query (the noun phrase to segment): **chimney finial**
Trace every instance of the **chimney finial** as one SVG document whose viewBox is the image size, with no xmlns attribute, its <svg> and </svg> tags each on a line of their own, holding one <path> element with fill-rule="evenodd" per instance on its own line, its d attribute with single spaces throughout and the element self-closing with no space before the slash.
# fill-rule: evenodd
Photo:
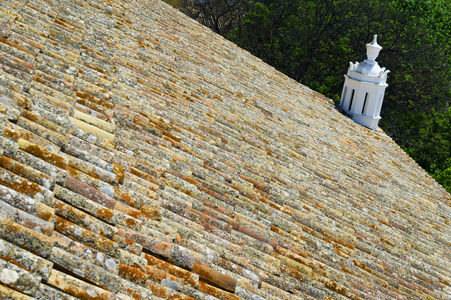
<svg viewBox="0 0 451 300">
<path fill-rule="evenodd" d="M 371 43 L 372 45 L 377 44 L 377 34 L 375 34 L 374 37 L 373 41 Z"/>
<path fill-rule="evenodd" d="M 374 62 L 379 54 L 379 53 L 382 48 L 381 46 L 377 44 L 377 34 L 375 34 L 374 37 L 373 41 L 369 44 L 366 45 L 367 49 L 367 54 L 368 60 L 372 61 Z"/>
</svg>

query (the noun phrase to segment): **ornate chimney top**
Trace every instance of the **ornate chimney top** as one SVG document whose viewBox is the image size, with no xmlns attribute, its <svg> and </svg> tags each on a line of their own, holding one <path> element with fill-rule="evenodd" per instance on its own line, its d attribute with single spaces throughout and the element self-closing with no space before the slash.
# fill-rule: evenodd
<svg viewBox="0 0 451 300">
<path fill-rule="evenodd" d="M 374 130 L 377 129 L 378 122 L 380 119 L 380 112 L 384 95 L 385 89 L 388 85 L 386 83 L 388 70 L 379 66 L 376 60 L 382 47 L 377 44 L 377 35 L 374 35 L 373 41 L 366 45 L 367 51 L 367 59 L 360 63 L 354 63 L 350 62 L 347 74 L 345 76 L 345 81 L 340 105 L 349 116 L 356 122 Z"/>
</svg>

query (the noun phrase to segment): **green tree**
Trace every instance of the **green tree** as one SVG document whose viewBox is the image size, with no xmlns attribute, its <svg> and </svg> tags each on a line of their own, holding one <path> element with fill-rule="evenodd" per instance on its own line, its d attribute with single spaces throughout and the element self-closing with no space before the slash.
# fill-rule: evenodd
<svg viewBox="0 0 451 300">
<path fill-rule="evenodd" d="M 182 11 L 189 16 L 204 25 L 210 28 L 217 33 L 222 35 L 226 35 L 233 29 L 237 27 L 242 23 L 245 16 L 244 12 L 244 8 L 247 4 L 247 0 L 180 0 L 182 3 Z"/>
<path fill-rule="evenodd" d="M 411 121 L 411 123 L 417 122 L 416 135 L 418 141 L 414 144 L 409 144 L 404 147 L 407 153 L 413 157 L 422 166 L 440 183 L 449 191 L 451 191 L 451 110 L 447 110 L 443 112 L 439 112 L 433 111 L 430 115 L 422 114 L 421 117 Z"/>
<path fill-rule="evenodd" d="M 383 110 L 383 120 L 380 125 L 401 145 L 407 147 L 416 143 L 415 133 L 422 124 L 414 120 L 423 119 L 424 115 L 430 115 L 435 111 L 445 111 L 449 106 L 451 85 L 450 52 L 450 25 L 451 21 L 449 5 L 446 6 L 444 1 L 393 0 L 393 15 L 391 19 L 392 24 L 384 38 L 384 48 L 381 54 L 381 62 L 385 63 L 392 72 L 389 78 L 389 87 Z"/>
</svg>

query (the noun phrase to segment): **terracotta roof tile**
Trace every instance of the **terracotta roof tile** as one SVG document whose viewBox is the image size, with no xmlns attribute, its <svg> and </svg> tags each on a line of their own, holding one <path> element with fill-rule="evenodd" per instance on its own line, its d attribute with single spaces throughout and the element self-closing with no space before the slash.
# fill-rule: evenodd
<svg viewBox="0 0 451 300">
<path fill-rule="evenodd" d="M 80 258 L 102 267 L 115 274 L 117 274 L 118 270 L 119 260 L 113 257 L 106 255 L 100 251 L 94 249 L 84 245 L 72 239 L 57 232 L 54 232 L 51 237 L 55 240 L 55 246 L 56 246 Z"/>
<path fill-rule="evenodd" d="M 196 288 L 198 284 L 199 275 L 189 272 L 177 267 L 159 260 L 155 258 L 152 258 L 158 262 L 148 260 L 149 264 L 146 268 L 146 272 L 154 281 L 161 282 L 166 279 L 173 282 L 177 282 L 181 284 L 190 286 Z M 155 266 L 151 266 L 151 264 Z"/>
<path fill-rule="evenodd" d="M 81 121 L 76 121 L 77 126 L 72 129 L 70 133 L 71 134 L 78 138 L 88 142 L 89 143 L 104 149 L 108 151 L 112 151 L 114 147 L 112 140 L 112 135 L 94 126 L 88 124 Z M 71 118 L 69 120 L 73 121 L 77 119 Z"/>
<path fill-rule="evenodd" d="M 47 211 L 43 206 L 38 206 L 37 202 L 46 203 L 52 205 L 53 194 L 46 189 L 32 182 L 7 171 L 3 169 L 0 169 L 2 186 L 0 186 L 0 194 L 2 195 L 1 199 L 14 206 L 33 214 L 37 214 L 38 208 Z M 50 214 L 53 215 L 50 210 Z"/>
<path fill-rule="evenodd" d="M 89 162 L 84 161 L 71 156 L 67 156 L 69 163 L 68 161 L 69 168 L 75 169 L 84 173 L 92 177 L 97 178 L 107 183 L 113 183 L 117 178 L 116 173 L 110 172 L 115 170 L 111 165 L 105 167 L 112 170 L 108 171 L 102 168 L 98 167 L 94 165 Z M 68 171 L 71 173 L 78 173 L 75 171 Z"/>
<path fill-rule="evenodd" d="M 77 298 L 88 299 L 95 299 L 95 297 L 99 298 L 108 299 L 132 299 L 128 297 L 124 298 L 119 296 L 111 292 L 93 285 L 87 283 L 76 278 L 58 271 L 52 270 L 51 274 L 48 280 L 48 284 L 57 288 Z"/>
<path fill-rule="evenodd" d="M 451 276 L 449 272 L 451 197 L 381 131 L 367 131 L 336 112 L 327 98 L 292 81 L 254 57 L 157 0 L 124 2 L 5 0 L 0 3 L 0 195 L 3 214 L 0 218 L 0 256 L 12 269 L 43 278 L 41 283 L 26 275 L 30 283 L 0 283 L 0 292 L 3 297 L 47 299 L 239 299 L 448 299 Z"/>
<path fill-rule="evenodd" d="M 2 216 L 16 223 L 28 228 L 32 230 L 46 235 L 50 235 L 53 231 L 54 227 L 52 223 L 25 212 L 12 206 L 7 203 L 0 200 L 0 209 Z M 41 214 L 41 212 L 37 210 L 36 214 L 46 216 L 46 214 Z M 49 211 L 50 217 L 51 219 L 52 213 Z M 7 193 L 6 198 L 9 198 L 8 195 Z M 30 199 L 29 201 L 34 201 Z"/>
<path fill-rule="evenodd" d="M 117 233 L 118 229 L 102 222 L 88 214 L 71 206 L 60 201 L 57 201 L 55 205 L 55 210 L 56 214 L 69 220 L 77 224 L 90 229 L 95 232 L 103 235 L 108 238 L 111 238 Z"/>
<path fill-rule="evenodd" d="M 16 159 L 22 159 L 22 163 L 2 155 L 1 162 L 1 166 L 6 169 L 29 180 L 30 181 L 35 182 L 35 185 L 40 185 L 39 189 L 35 187 L 35 194 L 40 192 L 44 195 L 48 196 L 48 194 L 52 194 L 47 190 L 53 186 L 55 179 L 46 174 L 32 168 L 24 164 L 23 163 L 27 155 L 20 155 L 23 153 L 19 152 L 12 151 L 7 154 L 12 156 Z M 53 171 L 51 175 L 56 175 Z"/>
<path fill-rule="evenodd" d="M 70 270 L 72 272 L 76 275 L 82 277 L 87 280 L 104 288 L 115 293 L 119 291 L 121 287 L 121 282 L 118 276 L 112 273 L 108 272 L 110 270 L 96 266 L 85 260 L 81 259 L 77 259 L 77 256 L 71 254 L 61 249 L 54 247 L 52 250 L 52 254 L 49 259 L 55 264 L 61 267 L 66 270 Z"/>
<path fill-rule="evenodd" d="M 34 299 L 34 298 L 21 293 L 2 285 L 0 285 L 0 294 L 3 298 L 8 299 L 27 300 L 29 300 Z"/>
<path fill-rule="evenodd" d="M 24 61 L 31 63 L 33 60 L 35 53 L 13 42 L 8 40 L 1 37 L 0 38 L 0 50 L 5 52 Z M 7 78 L 10 76 L 4 76 Z"/>
<path fill-rule="evenodd" d="M 33 110 L 37 110 L 41 109 L 55 114 L 58 118 L 54 118 L 50 115 L 52 117 L 52 121 L 66 128 L 70 127 L 70 123 L 69 125 L 67 119 L 72 108 L 71 104 L 69 103 L 45 94 L 32 88 L 29 91 L 30 96 L 34 101 L 33 106 Z"/>
<path fill-rule="evenodd" d="M 112 162 L 113 158 L 115 157 L 114 153 L 111 152 L 96 145 L 91 141 L 93 140 L 87 141 L 77 137 L 70 134 L 68 134 L 68 141 L 70 145 L 80 150 L 85 151 L 92 155 L 101 159 L 108 163 Z"/>
<path fill-rule="evenodd" d="M 39 285 L 41 279 L 37 276 L 9 262 L 0 259 L 0 268 L 1 272 L 0 281 L 3 285 L 19 291 L 30 296 L 34 296 Z"/>
<path fill-rule="evenodd" d="M 174 292 L 172 289 L 163 285 L 158 285 L 150 281 L 147 281 L 147 288 L 152 291 L 152 293 L 158 297 L 165 299 L 172 299 L 191 300 L 195 298 Z"/>
<path fill-rule="evenodd" d="M 122 286 L 121 291 L 123 295 L 130 297 L 130 299 L 156 300 L 161 299 L 161 298 L 154 296 L 150 290 L 142 286 L 133 283 L 124 279 L 122 279 Z M 120 298 L 123 299 L 127 299 L 125 298 Z"/>
<path fill-rule="evenodd" d="M 158 189 L 159 188 L 154 185 L 152 185 L 145 182 L 140 178 L 132 174 L 128 173 L 124 176 L 123 183 L 124 187 L 128 188 L 136 193 L 141 195 L 147 198 L 154 199 L 156 198 L 156 194 L 154 190 Z M 149 201 L 153 201 L 151 200 L 148 200 L 145 202 Z"/>
<path fill-rule="evenodd" d="M 192 272 L 198 274 L 201 279 L 211 283 L 231 292 L 235 292 L 236 284 L 236 279 L 228 275 L 226 275 L 211 269 L 196 262 L 195 263 Z"/>
<path fill-rule="evenodd" d="M 41 300 L 47 299 L 52 300 L 73 300 L 78 299 L 68 294 L 62 292 L 58 290 L 47 285 L 41 283 L 38 290 L 37 290 L 35 298 Z"/>
<path fill-rule="evenodd" d="M 227 292 L 223 290 L 216 288 L 215 287 L 201 281 L 199 281 L 198 287 L 200 291 L 213 296 L 219 299 L 224 300 L 232 300 L 239 299 L 239 297 L 233 294 Z"/>
<path fill-rule="evenodd" d="M 116 201 L 108 195 L 98 190 L 87 183 L 86 183 L 69 175 L 63 185 L 68 189 L 89 199 L 102 205 L 108 208 L 113 209 L 116 203 Z M 81 174 L 80 172 L 76 172 L 76 170 L 72 170 L 72 175 L 79 175 L 78 177 L 87 181 L 93 185 L 97 183 L 101 185 L 98 187 L 105 187 L 103 191 L 114 194 L 111 186 L 101 184 L 99 181 L 95 181 L 95 179 L 86 175 Z"/>
<path fill-rule="evenodd" d="M 3 240 L 0 240 L 0 258 L 30 272 L 35 275 L 45 280 L 47 279 L 53 266 L 51 262 L 31 253 Z"/>
<path fill-rule="evenodd" d="M 77 225 L 61 217 L 57 216 L 55 223 L 55 230 L 64 235 L 66 235 L 78 241 L 96 249 L 109 255 L 114 256 L 118 255 L 119 249 L 120 249 L 116 243 L 111 240 L 104 237 L 90 230 L 83 227 Z"/>
</svg>

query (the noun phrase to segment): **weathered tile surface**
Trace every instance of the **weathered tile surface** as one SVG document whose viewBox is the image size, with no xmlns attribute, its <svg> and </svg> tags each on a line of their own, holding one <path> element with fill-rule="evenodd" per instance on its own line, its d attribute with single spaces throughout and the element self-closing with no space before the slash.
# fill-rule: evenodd
<svg viewBox="0 0 451 300">
<path fill-rule="evenodd" d="M 338 113 L 328 99 L 286 77 L 254 57 L 158 0 L 0 0 L 0 298 L 10 299 L 304 299 L 451 299 L 451 196 L 406 155 L 384 132 L 367 130 Z"/>
</svg>

